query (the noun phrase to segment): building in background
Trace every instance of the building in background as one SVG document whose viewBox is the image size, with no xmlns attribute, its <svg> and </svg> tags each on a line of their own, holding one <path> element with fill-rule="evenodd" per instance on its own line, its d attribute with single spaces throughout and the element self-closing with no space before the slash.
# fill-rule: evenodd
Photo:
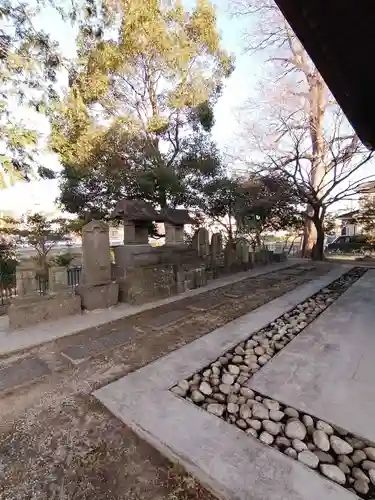
<svg viewBox="0 0 375 500">
<path fill-rule="evenodd" d="M 340 230 L 340 234 L 344 236 L 355 236 L 363 233 L 363 227 L 359 220 L 361 214 L 368 204 L 369 203 L 375 203 L 375 181 L 365 182 L 366 183 L 361 184 L 358 190 L 359 196 L 358 204 L 358 208 L 354 210 L 349 211 L 342 214 L 337 217 L 341 224 Z"/>
</svg>

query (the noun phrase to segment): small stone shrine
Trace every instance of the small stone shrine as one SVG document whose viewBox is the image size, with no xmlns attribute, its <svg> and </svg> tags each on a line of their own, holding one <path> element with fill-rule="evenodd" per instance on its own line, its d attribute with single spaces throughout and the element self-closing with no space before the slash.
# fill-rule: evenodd
<svg viewBox="0 0 375 500">
<path fill-rule="evenodd" d="M 179 245 L 184 244 L 184 224 L 195 224 L 195 220 L 191 218 L 187 210 L 179 209 L 165 208 L 160 213 L 160 218 L 163 219 L 165 228 L 165 245 Z"/>
<path fill-rule="evenodd" d="M 134 244 L 137 245 L 148 244 L 149 227 L 151 222 L 163 222 L 162 218 L 150 204 L 142 200 L 132 200 L 122 199 L 117 204 L 112 214 L 112 219 L 120 218 L 123 220 L 124 228 L 124 245 Z"/>
<path fill-rule="evenodd" d="M 118 202 L 112 214 L 112 219 L 121 219 L 124 225 L 124 244 L 114 248 L 115 261 L 117 270 L 133 266 L 136 260 L 147 263 L 149 258 L 148 254 L 153 250 L 148 240 L 149 228 L 153 222 L 162 222 L 162 218 L 150 204 L 142 200 L 131 200 L 123 199 Z"/>
</svg>

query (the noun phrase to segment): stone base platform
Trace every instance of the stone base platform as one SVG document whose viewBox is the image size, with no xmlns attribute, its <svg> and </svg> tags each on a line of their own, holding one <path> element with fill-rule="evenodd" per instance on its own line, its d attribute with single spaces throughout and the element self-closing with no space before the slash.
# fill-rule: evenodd
<svg viewBox="0 0 375 500">
<path fill-rule="evenodd" d="M 81 298 L 73 295 L 70 291 L 66 292 L 51 293 L 44 296 L 27 296 L 14 299 L 8 309 L 9 322 L 9 326 L 11 330 L 21 329 L 33 325 L 47 321 L 51 321 L 61 319 L 81 312 Z"/>
<path fill-rule="evenodd" d="M 102 309 L 114 306 L 118 303 L 119 293 L 119 284 L 112 282 L 108 283 L 104 283 L 95 285 L 79 285 L 76 289 L 76 294 L 82 299 L 82 307 L 87 310 L 91 310 Z"/>
<path fill-rule="evenodd" d="M 260 442 L 252 436 L 245 436 L 242 431 L 174 394 L 170 390 L 175 384 L 195 373 L 266 325 L 342 275 L 347 269 L 341 267 L 335 269 L 323 277 L 301 286 L 279 298 L 148 365 L 94 392 L 95 396 L 115 415 L 144 439 L 173 461 L 181 464 L 219 498 L 242 500 L 260 499 L 267 500 L 314 500 L 321 498 L 327 500 L 354 500 L 355 495 L 318 475 L 312 470 Z"/>
</svg>

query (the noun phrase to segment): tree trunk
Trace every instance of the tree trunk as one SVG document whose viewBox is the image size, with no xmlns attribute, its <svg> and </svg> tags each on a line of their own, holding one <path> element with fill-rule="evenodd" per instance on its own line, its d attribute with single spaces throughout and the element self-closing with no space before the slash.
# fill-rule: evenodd
<svg viewBox="0 0 375 500">
<path fill-rule="evenodd" d="M 311 258 L 313 249 L 317 238 L 317 233 L 316 228 L 311 218 L 313 215 L 313 209 L 309 206 L 306 211 L 306 216 L 304 230 L 303 242 L 302 247 L 301 256 L 305 258 Z"/>
<path fill-rule="evenodd" d="M 309 128 L 312 150 L 312 158 L 310 176 L 311 185 L 315 192 L 318 199 L 321 195 L 322 185 L 325 174 L 325 167 L 324 163 L 325 157 L 324 128 L 324 116 L 327 104 L 326 101 L 326 89 L 324 81 L 317 70 L 305 75 L 309 88 L 308 105 L 309 103 Z M 312 219 L 314 216 L 314 207 L 308 206 L 304 234 L 302 253 L 303 258 L 312 256 L 312 250 L 315 244 L 317 244 L 318 230 Z"/>
<path fill-rule="evenodd" d="M 257 231 L 255 235 L 255 238 L 256 244 L 258 248 L 262 246 L 260 235 L 261 234 Z"/>
<path fill-rule="evenodd" d="M 316 241 L 312 254 L 312 259 L 319 261 L 324 260 L 324 241 L 325 235 L 323 221 L 323 216 L 315 215 L 313 221 L 316 231 L 317 236 Z"/>
</svg>

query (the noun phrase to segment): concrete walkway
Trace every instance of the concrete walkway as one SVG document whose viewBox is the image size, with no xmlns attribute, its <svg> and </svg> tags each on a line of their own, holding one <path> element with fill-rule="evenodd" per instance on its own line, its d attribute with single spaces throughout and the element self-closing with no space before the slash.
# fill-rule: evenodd
<svg viewBox="0 0 375 500">
<path fill-rule="evenodd" d="M 312 323 L 277 356 L 252 378 L 250 385 L 254 390 L 346 429 L 358 436 L 375 442 L 375 428 L 374 424 L 375 406 L 375 365 L 374 361 L 375 347 L 375 270 L 370 270 L 350 288 L 328 309 Z"/>
<path fill-rule="evenodd" d="M 151 302 L 138 306 L 127 304 L 120 304 L 117 306 L 109 309 L 86 312 L 56 321 L 43 323 L 25 329 L 13 331 L 9 331 L 7 315 L 0 317 L 0 356 L 7 355 L 20 350 L 37 346 L 50 341 L 67 336 L 123 318 L 173 302 L 198 295 L 202 293 L 222 287 L 226 285 L 279 270 L 284 269 L 297 264 L 306 263 L 305 259 L 292 259 L 283 263 L 270 265 L 253 269 L 248 271 L 224 277 L 213 281 L 204 287 L 188 291 L 184 293 L 169 298 Z"/>
</svg>

